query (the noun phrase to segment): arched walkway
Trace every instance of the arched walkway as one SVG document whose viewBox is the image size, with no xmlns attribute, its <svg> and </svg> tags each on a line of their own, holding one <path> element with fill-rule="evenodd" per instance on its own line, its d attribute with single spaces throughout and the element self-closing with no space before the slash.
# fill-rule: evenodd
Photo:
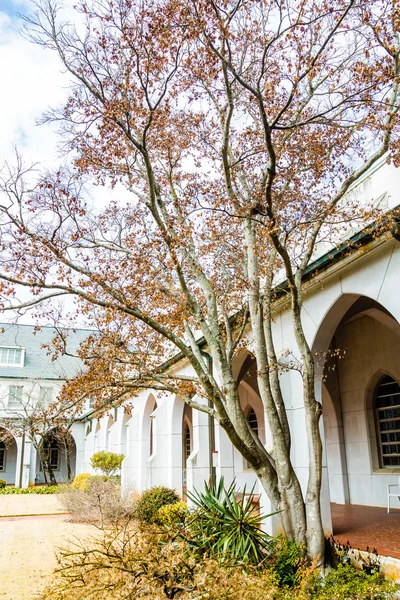
<svg viewBox="0 0 400 600">
<path fill-rule="evenodd" d="M 397 434 L 389 436 L 383 431 L 387 427 L 394 428 L 396 423 L 390 419 L 394 412 L 376 404 L 376 395 L 385 395 L 379 386 L 387 375 L 394 384 L 393 389 L 400 380 L 400 325 L 384 306 L 368 297 L 345 293 L 335 303 L 327 313 L 316 335 L 312 349 L 316 356 L 317 367 L 316 390 L 317 396 L 322 402 L 325 439 L 331 501 L 340 504 L 361 504 L 373 506 L 385 506 L 387 485 L 396 481 L 400 471 L 400 465 L 395 464 Z M 390 391 L 387 395 L 388 402 L 394 402 Z M 392 446 L 392 458 L 386 456 Z"/>
<path fill-rule="evenodd" d="M 0 479 L 5 480 L 7 484 L 16 485 L 18 482 L 18 475 L 16 472 L 17 466 L 18 452 L 16 440 L 12 434 L 4 428 L 0 428 Z"/>
<path fill-rule="evenodd" d="M 71 433 L 65 432 L 59 428 L 54 428 L 42 439 L 40 453 L 37 453 L 36 460 L 36 472 L 35 483 L 50 483 L 53 476 L 57 483 L 64 483 L 73 480 L 76 470 L 76 443 Z"/>
<path fill-rule="evenodd" d="M 185 405 L 184 407 L 182 419 L 182 493 L 185 498 L 187 487 L 187 462 L 193 450 L 193 429 L 192 410 L 189 406 Z"/>
<path fill-rule="evenodd" d="M 151 470 L 151 466 L 152 459 L 155 455 L 156 451 L 156 426 L 155 419 L 153 414 L 157 407 L 157 403 L 153 394 L 150 394 L 145 405 L 142 420 L 142 425 L 141 429 L 142 433 L 141 442 L 141 460 L 140 458 L 142 477 L 142 488 L 151 487 L 152 483 Z"/>
</svg>

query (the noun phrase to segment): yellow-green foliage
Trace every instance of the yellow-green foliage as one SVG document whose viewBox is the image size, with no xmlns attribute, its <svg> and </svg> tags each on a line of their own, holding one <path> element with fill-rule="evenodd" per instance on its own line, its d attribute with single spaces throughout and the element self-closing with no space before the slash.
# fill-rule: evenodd
<svg viewBox="0 0 400 600">
<path fill-rule="evenodd" d="M 6 481 L 2 479 L 0 479 L 0 489 L 3 488 L 5 488 L 6 484 Z"/>
<path fill-rule="evenodd" d="M 154 523 L 157 519 L 158 510 L 162 507 L 169 504 L 175 504 L 180 501 L 180 498 L 176 491 L 163 486 L 156 486 L 144 491 L 136 502 L 135 513 L 136 518 L 145 523 Z"/>
<path fill-rule="evenodd" d="M 165 525 L 168 527 L 173 527 L 184 523 L 188 515 L 188 508 L 185 502 L 181 501 L 176 503 L 163 506 L 157 511 L 156 522 Z"/>
<path fill-rule="evenodd" d="M 88 481 L 92 474 L 88 473 L 81 473 L 75 477 L 71 485 L 72 488 L 80 491 L 85 492 L 87 487 Z"/>
<path fill-rule="evenodd" d="M 119 454 L 111 452 L 99 451 L 92 455 L 90 462 L 92 467 L 101 471 L 105 475 L 109 476 L 116 475 L 121 468 L 122 462 L 125 457 L 123 454 Z"/>
<path fill-rule="evenodd" d="M 20 488 L 12 486 L 8 487 L 0 488 L 0 495 L 19 495 L 28 494 L 32 495 L 37 494 L 41 495 L 56 494 L 61 493 L 65 490 L 65 486 L 54 485 L 52 486 L 46 486 L 41 486 L 24 488 Z"/>
</svg>

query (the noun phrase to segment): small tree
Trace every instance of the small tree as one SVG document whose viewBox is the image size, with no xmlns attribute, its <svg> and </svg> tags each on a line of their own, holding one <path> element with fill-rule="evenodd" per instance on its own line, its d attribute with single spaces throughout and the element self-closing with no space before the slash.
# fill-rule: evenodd
<svg viewBox="0 0 400 600">
<path fill-rule="evenodd" d="M 119 454 L 111 452 L 99 451 L 92 455 L 90 462 L 93 469 L 99 469 L 103 473 L 108 476 L 116 475 L 121 468 L 122 462 L 125 457 L 123 454 Z"/>
</svg>

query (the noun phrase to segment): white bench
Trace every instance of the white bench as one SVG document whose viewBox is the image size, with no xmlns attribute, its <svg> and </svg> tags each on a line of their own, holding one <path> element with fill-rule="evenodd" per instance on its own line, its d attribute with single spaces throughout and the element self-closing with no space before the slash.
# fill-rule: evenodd
<svg viewBox="0 0 400 600">
<path fill-rule="evenodd" d="M 390 511 L 390 498 L 393 497 L 397 497 L 400 501 L 400 476 L 398 479 L 398 484 L 391 484 L 387 486 L 388 500 L 387 509 L 387 513 L 391 512 Z M 392 492 L 391 489 L 393 488 L 397 488 L 397 492 Z"/>
</svg>

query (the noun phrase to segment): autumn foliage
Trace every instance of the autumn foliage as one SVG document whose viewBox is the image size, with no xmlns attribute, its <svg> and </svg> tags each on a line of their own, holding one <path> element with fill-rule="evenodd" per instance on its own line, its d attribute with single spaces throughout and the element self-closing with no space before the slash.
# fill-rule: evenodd
<svg viewBox="0 0 400 600">
<path fill-rule="evenodd" d="M 296 1 L 164 0 L 96 0 L 78 3 L 75 16 L 79 26 L 63 23 L 55 1 L 40 1 L 35 15 L 26 19 L 27 36 L 57 54 L 75 82 L 66 105 L 50 111 L 43 120 L 59 122 L 63 149 L 73 151 L 73 165 L 43 176 L 31 186 L 22 159 L 4 171 L 2 181 L 0 290 L 3 308 L 35 309 L 57 318 L 54 300 L 72 294 L 77 312 L 99 330 L 80 348 L 88 371 L 66 387 L 64 397 L 78 412 L 89 395 L 98 410 L 107 410 L 145 389 L 179 394 L 186 403 L 215 417 L 258 476 L 276 508 L 281 508 L 286 535 L 308 545 L 310 554 L 323 556 L 323 537 L 319 504 L 322 450 L 318 427 L 321 410 L 314 394 L 314 361 L 301 323 L 302 277 L 316 249 L 333 246 L 350 230 L 380 219 L 386 207 L 355 206 L 346 195 L 352 184 L 383 156 L 399 165 L 399 4 L 393 1 L 315 0 Z M 278 296 L 291 312 L 303 387 L 310 474 L 305 503 L 290 458 L 290 432 L 278 375 L 281 368 L 271 330 Z M 238 386 L 232 371 L 235 357 L 246 348 L 257 363 L 258 386 L 272 434 L 272 455 L 252 432 L 239 408 Z M 84 177 L 113 188 L 104 206 L 84 202 Z M 179 359 L 192 366 L 192 375 L 181 375 L 170 368 Z M 202 353 L 204 348 L 212 359 L 213 371 Z M 31 293 L 18 301 L 20 288 Z"/>
</svg>

